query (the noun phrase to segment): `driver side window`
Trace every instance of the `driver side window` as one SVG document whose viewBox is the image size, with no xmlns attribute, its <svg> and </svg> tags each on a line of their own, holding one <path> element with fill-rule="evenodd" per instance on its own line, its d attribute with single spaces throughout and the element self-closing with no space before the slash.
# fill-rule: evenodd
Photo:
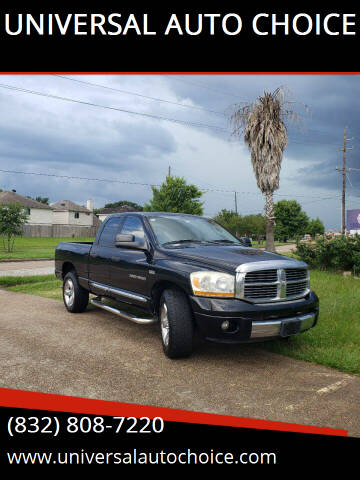
<svg viewBox="0 0 360 480">
<path fill-rule="evenodd" d="M 115 238 L 118 233 L 123 219 L 119 217 L 114 217 L 116 218 L 109 219 L 105 225 L 103 231 L 99 240 L 99 245 L 102 246 L 108 246 L 113 247 L 115 244 Z"/>
</svg>

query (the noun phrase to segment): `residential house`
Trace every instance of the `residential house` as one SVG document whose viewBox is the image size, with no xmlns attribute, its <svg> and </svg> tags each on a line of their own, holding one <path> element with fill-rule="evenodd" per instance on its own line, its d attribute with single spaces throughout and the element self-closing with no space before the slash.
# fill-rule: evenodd
<svg viewBox="0 0 360 480">
<path fill-rule="evenodd" d="M 88 199 L 86 208 L 68 200 L 63 200 L 55 203 L 50 206 L 20 195 L 15 192 L 0 192 L 0 203 L 18 203 L 23 206 L 29 218 L 23 228 L 24 235 L 30 237 L 94 237 L 101 222 L 93 212 L 93 202 Z"/>
<path fill-rule="evenodd" d="M 18 203 L 23 206 L 25 211 L 28 215 L 27 224 L 29 225 L 46 226 L 51 226 L 53 222 L 53 211 L 51 206 L 42 203 L 26 197 L 20 195 L 15 192 L 11 191 L 4 191 L 0 193 L 0 203 L 4 204 L 13 203 Z"/>
<path fill-rule="evenodd" d="M 56 225 L 87 226 L 89 227 L 94 225 L 94 221 L 93 206 L 92 201 L 88 200 L 87 203 L 87 207 L 82 206 L 75 203 L 69 200 L 62 200 L 55 203 L 51 204 L 53 211 L 53 224 Z"/>
</svg>

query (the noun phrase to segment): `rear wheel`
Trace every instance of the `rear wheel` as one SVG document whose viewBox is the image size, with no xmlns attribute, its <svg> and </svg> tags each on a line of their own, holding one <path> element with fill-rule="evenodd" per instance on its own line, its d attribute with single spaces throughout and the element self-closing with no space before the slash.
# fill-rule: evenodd
<svg viewBox="0 0 360 480">
<path fill-rule="evenodd" d="M 160 326 L 163 349 L 165 354 L 170 358 L 176 358 L 187 357 L 192 353 L 193 345 L 193 327 L 192 312 L 185 294 L 178 290 L 172 289 L 168 289 L 163 292 L 160 302 Z"/>
<path fill-rule="evenodd" d="M 63 298 L 65 306 L 69 312 L 74 313 L 78 313 L 83 312 L 86 308 L 88 304 L 89 298 L 89 292 L 82 287 L 79 283 L 76 275 L 74 271 L 70 271 L 65 275 L 63 283 Z"/>
</svg>

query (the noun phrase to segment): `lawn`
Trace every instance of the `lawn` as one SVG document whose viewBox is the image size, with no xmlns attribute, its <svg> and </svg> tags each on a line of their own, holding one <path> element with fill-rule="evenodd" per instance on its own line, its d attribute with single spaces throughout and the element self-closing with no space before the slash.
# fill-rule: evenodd
<svg viewBox="0 0 360 480">
<path fill-rule="evenodd" d="M 346 372 L 360 375 L 360 280 L 350 277 L 343 277 L 343 275 L 315 270 L 311 272 L 311 285 L 319 297 L 320 301 L 320 314 L 317 326 L 301 335 L 292 337 L 288 340 L 279 340 L 263 343 L 263 347 L 274 352 L 300 359 L 328 366 Z"/>
<path fill-rule="evenodd" d="M 36 295 L 58 300 L 62 300 L 62 282 L 53 275 L 42 275 L 40 276 L 6 277 L 0 277 L 0 287 L 5 287 L 11 291 Z"/>
<path fill-rule="evenodd" d="M 60 241 L 93 241 L 93 238 L 73 238 L 29 237 L 19 237 L 15 239 L 13 252 L 7 254 L 3 244 L 2 239 L 0 239 L 0 261 L 6 260 L 17 259 L 51 258 L 54 258 L 56 246 Z"/>
<path fill-rule="evenodd" d="M 318 271 L 311 271 L 311 285 L 320 298 L 320 317 L 316 327 L 300 335 L 292 337 L 288 340 L 277 340 L 265 342 L 254 346 L 254 348 L 264 348 L 271 351 L 306 361 L 324 365 L 349 373 L 360 375 L 360 281 L 352 277 L 344 277 L 340 274 Z M 0 287 L 5 287 L 12 291 L 42 296 L 62 301 L 61 282 L 52 275 L 33 277 L 0 277 Z"/>
</svg>

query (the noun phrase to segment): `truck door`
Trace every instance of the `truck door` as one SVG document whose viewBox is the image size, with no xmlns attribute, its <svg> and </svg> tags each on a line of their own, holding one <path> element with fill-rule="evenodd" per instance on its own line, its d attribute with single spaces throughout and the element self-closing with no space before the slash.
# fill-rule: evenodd
<svg viewBox="0 0 360 480">
<path fill-rule="evenodd" d="M 100 285 L 108 287 L 110 283 L 110 270 L 111 258 L 114 251 L 115 241 L 116 235 L 120 232 L 120 228 L 123 221 L 124 217 L 114 217 L 107 220 L 103 228 L 100 236 L 91 248 L 89 256 L 89 282 L 92 283 L 99 284 L 100 286 L 91 285 L 91 290 L 98 294 L 104 293 L 104 289 Z"/>
<path fill-rule="evenodd" d="M 147 296 L 148 273 L 149 267 L 147 252 L 138 249 L 125 247 L 114 247 L 112 253 L 110 271 L 110 278 L 111 286 L 129 293 L 133 293 Z M 132 234 L 137 242 L 146 242 L 146 235 L 141 217 L 130 215 L 126 217 L 121 229 L 121 234 Z M 140 303 L 134 299 L 132 303 Z M 126 301 L 125 295 L 124 300 Z"/>
</svg>

